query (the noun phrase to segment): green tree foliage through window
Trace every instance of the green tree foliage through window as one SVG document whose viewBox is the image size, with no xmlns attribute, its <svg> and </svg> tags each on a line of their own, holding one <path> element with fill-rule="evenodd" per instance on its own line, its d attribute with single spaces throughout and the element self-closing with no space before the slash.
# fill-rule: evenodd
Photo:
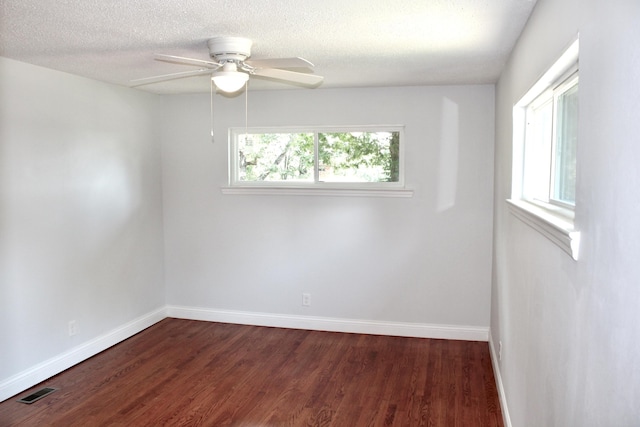
<svg viewBox="0 0 640 427">
<path fill-rule="evenodd" d="M 262 133 L 258 134 L 240 135 L 238 143 L 239 179 L 243 181 L 313 181 L 314 175 L 314 140 L 313 133 Z"/>
<path fill-rule="evenodd" d="M 253 182 L 270 181 L 283 182 L 326 182 L 330 183 L 351 182 L 400 182 L 400 131 L 352 131 L 348 132 L 254 133 L 237 135 L 237 156 L 238 180 Z"/>
</svg>

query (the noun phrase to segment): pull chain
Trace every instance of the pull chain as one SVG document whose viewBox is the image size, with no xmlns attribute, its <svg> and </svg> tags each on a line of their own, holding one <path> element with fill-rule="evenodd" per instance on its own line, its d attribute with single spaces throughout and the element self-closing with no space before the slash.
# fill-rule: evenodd
<svg viewBox="0 0 640 427">
<path fill-rule="evenodd" d="M 246 81 L 245 84 L 245 144 L 249 143 L 248 142 L 248 81 Z"/>
<path fill-rule="evenodd" d="M 211 138 L 211 142 L 215 144 L 214 129 L 214 84 L 213 79 L 211 79 L 210 84 L 210 116 Z"/>
</svg>

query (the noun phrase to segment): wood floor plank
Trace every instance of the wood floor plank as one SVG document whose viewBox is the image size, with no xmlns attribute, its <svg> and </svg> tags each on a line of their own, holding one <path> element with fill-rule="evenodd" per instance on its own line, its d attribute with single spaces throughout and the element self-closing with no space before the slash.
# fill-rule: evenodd
<svg viewBox="0 0 640 427">
<path fill-rule="evenodd" d="M 353 334 L 247 326 L 173 319 L 166 319 L 152 327 L 23 393 L 0 404 L 0 427 L 17 426 L 248 426 L 362 427 L 419 426 L 502 426 L 502 418 L 487 343 Z M 45 386 L 57 387 L 58 391 L 30 405 L 18 403 L 15 399 Z"/>
</svg>

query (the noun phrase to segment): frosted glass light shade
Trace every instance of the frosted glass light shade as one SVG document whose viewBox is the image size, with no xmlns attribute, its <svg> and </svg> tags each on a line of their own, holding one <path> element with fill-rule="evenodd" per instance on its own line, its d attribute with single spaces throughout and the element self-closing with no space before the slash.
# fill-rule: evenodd
<svg viewBox="0 0 640 427">
<path fill-rule="evenodd" d="M 212 79 L 216 86 L 222 91 L 228 93 L 232 93 L 237 91 L 241 89 L 249 79 L 249 75 L 247 73 L 235 71 L 221 71 L 213 74 Z"/>
</svg>

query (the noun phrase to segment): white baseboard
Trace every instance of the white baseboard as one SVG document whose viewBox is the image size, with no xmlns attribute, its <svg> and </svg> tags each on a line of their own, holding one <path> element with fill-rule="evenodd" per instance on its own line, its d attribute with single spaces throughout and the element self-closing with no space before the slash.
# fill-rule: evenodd
<svg viewBox="0 0 640 427">
<path fill-rule="evenodd" d="M 0 402 L 28 389 L 41 382 L 89 358 L 114 345 L 132 336 L 167 317 L 165 306 L 157 310 L 137 318 L 105 334 L 88 341 L 61 354 L 38 364 L 5 380 L 0 383 Z"/>
<path fill-rule="evenodd" d="M 167 306 L 167 316 L 177 318 L 249 325 L 338 332 L 428 338 L 476 341 L 488 341 L 488 327 L 423 324 L 415 323 L 387 322 L 333 318 L 248 312 L 221 310 L 203 308 L 176 306 Z"/>
<path fill-rule="evenodd" d="M 494 341 L 491 335 L 491 333 L 489 330 L 489 346 L 490 352 L 497 389 L 503 417 L 503 423 L 505 427 L 513 427 L 511 422 L 507 404 L 505 391 L 503 386 L 499 362 L 496 350 L 495 351 Z"/>
</svg>

